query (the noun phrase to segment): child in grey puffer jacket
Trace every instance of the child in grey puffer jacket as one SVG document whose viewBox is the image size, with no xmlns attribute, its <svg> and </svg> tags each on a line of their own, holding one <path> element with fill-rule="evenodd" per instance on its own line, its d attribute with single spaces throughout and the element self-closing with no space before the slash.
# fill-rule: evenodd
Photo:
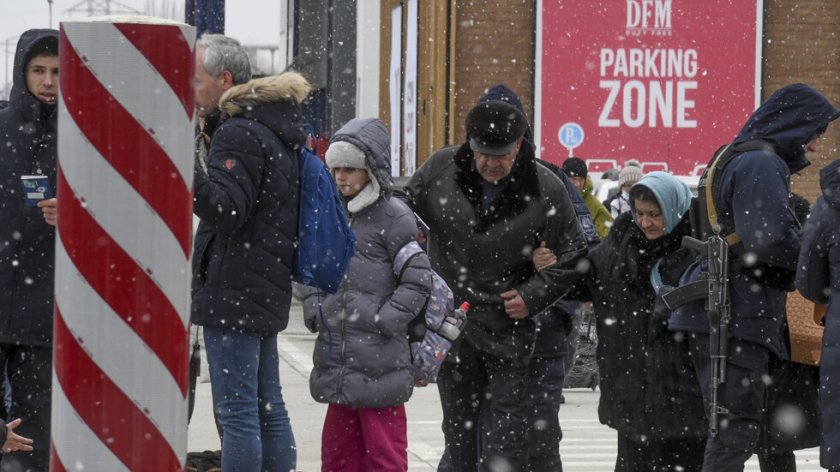
<svg viewBox="0 0 840 472">
<path fill-rule="evenodd" d="M 316 401 L 329 404 L 322 435 L 322 470 L 356 470 L 407 471 L 407 436 L 404 404 L 410 397 L 414 384 L 414 372 L 407 334 L 409 323 L 422 311 L 431 290 L 431 270 L 426 253 L 420 253 L 409 261 L 399 275 L 394 274 L 393 261 L 399 250 L 415 240 L 417 228 L 412 211 L 398 199 L 390 197 L 390 144 L 388 130 L 381 121 L 373 119 L 353 119 L 336 133 L 326 154 L 326 161 L 346 202 L 352 229 L 356 237 L 356 249 L 341 287 L 337 293 L 328 295 L 309 290 L 304 299 L 304 314 L 307 328 L 319 332 L 313 355 L 314 367 L 310 377 L 310 391 Z"/>
</svg>

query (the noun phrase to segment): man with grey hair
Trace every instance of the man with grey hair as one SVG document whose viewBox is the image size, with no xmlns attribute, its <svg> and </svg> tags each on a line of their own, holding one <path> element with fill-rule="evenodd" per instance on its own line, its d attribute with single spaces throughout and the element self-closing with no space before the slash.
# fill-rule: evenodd
<svg viewBox="0 0 840 472">
<path fill-rule="evenodd" d="M 212 136 L 223 120 L 222 114 L 219 109 L 219 100 L 226 91 L 235 85 L 244 84 L 251 79 L 250 61 L 244 49 L 236 39 L 219 34 L 205 34 L 196 43 L 194 84 L 195 90 L 195 106 L 198 119 L 195 142 L 196 161 L 205 172 L 207 172 L 207 158 Z M 200 341 L 202 337 L 199 327 L 193 327 L 191 335 L 191 343 L 193 347 L 193 356 L 190 368 L 189 418 L 191 418 L 194 406 L 195 390 L 200 368 Z M 222 430 L 217 417 L 216 420 L 217 429 L 221 438 Z"/>
<path fill-rule="evenodd" d="M 206 158 L 212 136 L 222 119 L 219 109 L 219 100 L 223 93 L 235 85 L 243 84 L 251 80 L 250 62 L 246 52 L 238 40 L 219 34 L 205 34 L 197 41 L 195 57 L 196 61 L 194 78 L 196 111 L 198 118 L 196 141 L 196 152 L 203 169 L 206 171 Z"/>
</svg>

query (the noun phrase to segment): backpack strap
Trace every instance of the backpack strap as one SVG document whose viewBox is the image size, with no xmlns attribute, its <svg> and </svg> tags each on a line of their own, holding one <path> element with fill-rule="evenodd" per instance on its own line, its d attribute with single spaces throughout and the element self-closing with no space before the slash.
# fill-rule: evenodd
<svg viewBox="0 0 840 472">
<path fill-rule="evenodd" d="M 403 246 L 396 254 L 393 261 L 393 271 L 398 283 L 400 282 L 405 271 L 409 267 L 412 260 L 420 254 L 424 252 L 420 245 L 415 241 L 411 241 Z M 416 343 L 423 341 L 427 329 L 426 314 L 430 296 L 427 299 L 418 313 L 409 323 L 408 327 L 409 337 L 409 342 Z"/>
<path fill-rule="evenodd" d="M 398 282 L 401 280 L 405 271 L 409 266 L 412 259 L 425 252 L 416 241 L 411 241 L 403 246 L 396 254 L 393 261 L 393 270 Z"/>
</svg>

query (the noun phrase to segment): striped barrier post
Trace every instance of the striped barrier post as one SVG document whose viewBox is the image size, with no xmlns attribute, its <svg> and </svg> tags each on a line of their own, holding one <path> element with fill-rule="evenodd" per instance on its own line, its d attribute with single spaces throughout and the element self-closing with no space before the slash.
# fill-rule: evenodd
<svg viewBox="0 0 840 472">
<path fill-rule="evenodd" d="M 51 471 L 183 471 L 187 441 L 188 335 L 193 167 L 193 80 L 195 31 L 191 26 L 152 18 L 112 18 L 62 22 L 60 33 L 60 63 L 58 200 L 51 463 Z"/>
</svg>

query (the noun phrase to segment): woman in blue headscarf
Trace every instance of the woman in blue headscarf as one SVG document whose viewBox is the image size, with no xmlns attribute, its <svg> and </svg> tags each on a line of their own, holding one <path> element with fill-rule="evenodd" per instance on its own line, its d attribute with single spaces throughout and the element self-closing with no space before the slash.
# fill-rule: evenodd
<svg viewBox="0 0 840 472">
<path fill-rule="evenodd" d="M 682 237 L 690 234 L 688 211 L 692 196 L 688 186 L 666 172 L 653 172 L 644 176 L 630 191 L 631 211 L 617 217 L 607 238 L 588 255 L 589 266 L 580 284 L 579 297 L 592 300 L 597 320 L 598 347 L 597 352 L 601 393 L 599 409 L 600 421 L 618 431 L 618 453 L 615 471 L 697 471 L 701 470 L 707 427 L 699 384 L 691 362 L 688 341 L 683 333 L 669 331 L 667 324 L 669 314 L 657 296 L 664 285 L 676 286 L 682 273 L 695 256 L 681 247 Z"/>
</svg>

